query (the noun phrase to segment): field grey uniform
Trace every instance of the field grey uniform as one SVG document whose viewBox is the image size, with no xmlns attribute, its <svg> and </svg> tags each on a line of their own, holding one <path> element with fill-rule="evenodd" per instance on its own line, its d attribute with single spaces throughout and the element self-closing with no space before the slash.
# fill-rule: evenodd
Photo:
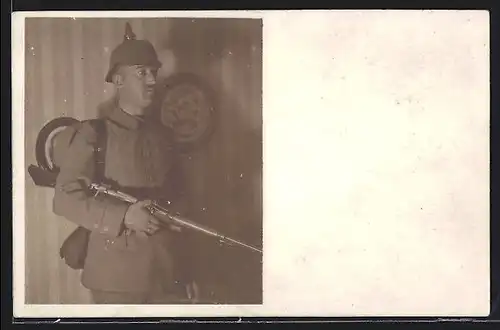
<svg viewBox="0 0 500 330">
<path fill-rule="evenodd" d="M 187 276 L 187 260 L 182 258 L 184 246 L 178 242 L 183 236 L 168 230 L 161 230 L 145 239 L 126 229 L 123 223 L 128 204 L 108 196 L 97 198 L 87 195 L 81 189 L 81 178 L 92 181 L 95 169 L 94 148 L 97 138 L 96 132 L 89 123 L 85 122 L 74 128 L 72 140 L 62 162 L 56 185 L 54 201 L 54 212 L 91 231 L 87 257 L 82 274 L 82 284 L 91 290 L 95 303 L 178 303 L 185 298 L 182 286 L 176 285 L 176 280 Z M 160 198 L 171 203 L 174 210 L 185 211 L 185 197 L 182 191 L 182 175 L 179 171 L 171 137 L 161 124 L 147 121 L 127 113 L 117 106 L 112 106 L 105 114 L 107 141 L 104 176 L 120 188 L 150 197 Z M 159 65 L 154 47 L 146 40 L 125 40 L 114 51 L 111 58 L 110 72 L 105 80 L 110 81 L 111 74 L 117 64 L 139 65 Z"/>
</svg>

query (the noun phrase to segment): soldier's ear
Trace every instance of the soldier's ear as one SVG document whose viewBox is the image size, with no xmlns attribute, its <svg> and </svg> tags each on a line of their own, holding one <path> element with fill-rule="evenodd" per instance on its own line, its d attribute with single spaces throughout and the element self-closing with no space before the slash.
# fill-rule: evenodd
<svg viewBox="0 0 500 330">
<path fill-rule="evenodd" d="M 123 66 L 118 66 L 115 70 L 114 75 L 113 73 L 112 81 L 116 88 L 120 88 L 123 84 L 125 79 L 125 75 L 124 68 Z"/>
<path fill-rule="evenodd" d="M 122 74 L 118 71 L 113 76 L 112 80 L 114 85 L 118 88 L 120 88 L 123 84 L 123 82 L 124 78 Z"/>
</svg>

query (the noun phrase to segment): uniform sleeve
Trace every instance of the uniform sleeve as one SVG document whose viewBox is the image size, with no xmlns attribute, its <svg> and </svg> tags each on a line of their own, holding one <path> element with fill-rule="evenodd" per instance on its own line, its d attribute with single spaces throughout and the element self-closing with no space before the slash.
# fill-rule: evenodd
<svg viewBox="0 0 500 330">
<path fill-rule="evenodd" d="M 84 184 L 91 183 L 94 175 L 94 149 L 93 145 L 96 137 L 95 132 L 90 125 L 84 124 L 75 132 L 72 140 L 59 167 L 60 169 L 56 182 L 53 204 L 54 213 L 61 216 L 74 223 L 85 228 L 115 237 L 119 236 L 123 230 L 123 222 L 125 214 L 128 208 L 128 204 L 108 196 L 102 196 L 95 197 L 89 193 Z"/>
</svg>

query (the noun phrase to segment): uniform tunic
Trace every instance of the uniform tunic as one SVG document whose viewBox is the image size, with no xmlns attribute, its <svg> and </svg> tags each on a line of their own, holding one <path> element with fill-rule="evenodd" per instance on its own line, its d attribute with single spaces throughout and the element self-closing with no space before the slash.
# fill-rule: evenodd
<svg viewBox="0 0 500 330">
<path fill-rule="evenodd" d="M 175 243 L 179 235 L 168 230 L 161 230 L 151 236 L 144 238 L 124 229 L 123 220 L 129 205 L 108 196 L 94 197 L 82 190 L 81 178 L 90 183 L 94 178 L 94 146 L 97 140 L 96 133 L 90 124 L 85 122 L 76 127 L 70 145 L 60 166 L 60 172 L 57 179 L 54 201 L 54 212 L 78 225 L 91 230 L 87 257 L 82 274 L 82 284 L 89 289 L 99 291 L 131 293 L 158 292 L 173 292 L 178 274 L 175 270 L 179 245 Z M 181 176 L 175 161 L 175 154 L 164 128 L 158 124 L 145 122 L 116 107 L 106 115 L 107 146 L 105 160 L 105 177 L 118 187 L 137 188 L 154 188 L 161 192 L 161 196 L 153 196 L 170 202 L 175 211 L 185 211 L 185 202 L 180 183 Z"/>
</svg>

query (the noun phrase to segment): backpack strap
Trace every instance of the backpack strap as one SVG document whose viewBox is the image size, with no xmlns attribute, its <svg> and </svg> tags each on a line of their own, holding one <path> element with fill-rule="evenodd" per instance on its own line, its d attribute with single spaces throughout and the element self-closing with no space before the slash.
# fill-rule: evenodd
<svg viewBox="0 0 500 330">
<path fill-rule="evenodd" d="M 105 160 L 106 154 L 107 138 L 106 123 L 104 119 L 93 119 L 89 121 L 89 122 L 97 133 L 97 139 L 96 143 L 94 147 L 95 171 L 95 179 L 98 183 L 104 181 L 105 177 Z"/>
</svg>

